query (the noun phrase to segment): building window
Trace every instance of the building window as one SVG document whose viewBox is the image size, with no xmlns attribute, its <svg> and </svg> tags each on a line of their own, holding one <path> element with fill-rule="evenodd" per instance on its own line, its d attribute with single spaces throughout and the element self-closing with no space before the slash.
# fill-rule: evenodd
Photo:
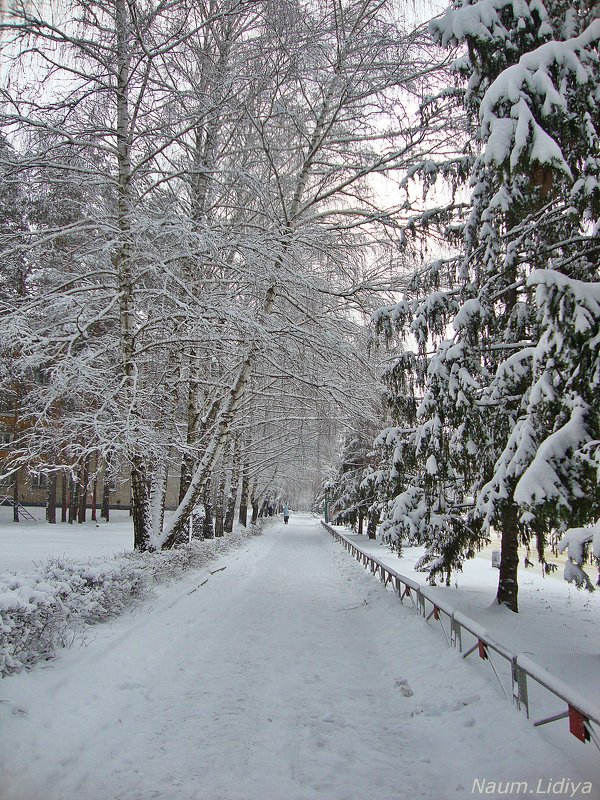
<svg viewBox="0 0 600 800">
<path fill-rule="evenodd" d="M 44 473 L 39 473 L 32 476 L 32 486 L 35 488 L 47 488 L 47 477 Z"/>
</svg>

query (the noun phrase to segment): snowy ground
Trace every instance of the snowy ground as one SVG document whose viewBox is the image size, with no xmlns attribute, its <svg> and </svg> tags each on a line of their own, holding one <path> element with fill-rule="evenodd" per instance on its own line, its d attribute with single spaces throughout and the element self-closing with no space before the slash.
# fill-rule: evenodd
<svg viewBox="0 0 600 800">
<path fill-rule="evenodd" d="M 493 683 L 441 643 L 439 637 L 348 555 L 313 519 L 297 517 L 286 527 L 276 521 L 259 537 L 221 559 L 217 566 L 227 567 L 202 584 L 206 574 L 191 573 L 179 583 L 161 587 L 153 603 L 90 630 L 88 647 L 64 651 L 60 661 L 5 679 L 0 686 L 0 724 L 3 733 L 0 751 L 0 796 L 5 800 L 352 800 L 392 800 L 426 798 L 433 800 L 505 796 L 500 781 L 527 782 L 518 788 L 531 797 L 548 797 L 549 781 L 593 782 L 561 796 L 599 797 L 600 762 L 593 746 L 570 742 L 558 749 L 549 731 L 537 731 L 501 697 Z"/>
<path fill-rule="evenodd" d="M 111 511 L 111 521 L 107 525 L 104 521 L 70 525 L 59 523 L 51 526 L 44 521 L 45 509 L 38 507 L 27 507 L 28 511 L 37 518 L 36 522 L 23 520 L 17 524 L 12 522 L 13 509 L 6 506 L 0 506 L 0 574 L 6 571 L 21 573 L 30 571 L 34 565 L 42 562 L 50 556 L 55 557 L 67 556 L 71 558 L 80 558 L 111 555 L 133 549 L 133 539 L 131 519 L 127 511 Z"/>
<path fill-rule="evenodd" d="M 465 563 L 463 572 L 454 577 L 451 587 L 440 585 L 428 589 L 442 601 L 465 614 L 482 626 L 497 640 L 517 654 L 524 653 L 543 667 L 564 680 L 600 710 L 600 590 L 592 594 L 565 582 L 560 571 L 544 578 L 539 568 L 519 568 L 519 617 L 494 603 L 499 571 L 491 566 L 491 547 L 479 556 Z M 379 541 L 370 541 L 364 536 L 353 535 L 346 528 L 336 528 L 364 550 L 371 552 L 379 559 L 401 574 L 427 586 L 426 574 L 415 571 L 414 566 L 423 553 L 423 547 L 406 547 L 400 559 Z"/>
</svg>

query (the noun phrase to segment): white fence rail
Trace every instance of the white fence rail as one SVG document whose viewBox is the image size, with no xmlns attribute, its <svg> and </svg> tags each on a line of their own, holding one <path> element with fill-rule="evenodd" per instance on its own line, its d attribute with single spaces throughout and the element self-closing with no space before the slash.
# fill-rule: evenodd
<svg viewBox="0 0 600 800">
<path fill-rule="evenodd" d="M 465 615 L 436 598 L 430 590 L 411 579 L 400 574 L 360 547 L 329 525 L 322 522 L 323 527 L 359 561 L 383 582 L 386 587 L 390 585 L 398 595 L 401 603 L 407 603 L 429 623 L 436 623 L 442 631 L 448 645 L 457 649 L 465 659 L 477 651 L 479 658 L 488 663 L 506 697 L 511 699 L 518 709 L 524 709 L 530 719 L 533 702 L 532 694 L 540 690 L 548 692 L 560 701 L 564 708 L 555 714 L 534 721 L 534 726 L 540 726 L 563 719 L 569 719 L 569 732 L 582 742 L 592 741 L 600 751 L 600 711 L 568 685 L 548 672 L 531 659 L 523 655 L 516 655 L 496 640 L 482 627 Z"/>
</svg>

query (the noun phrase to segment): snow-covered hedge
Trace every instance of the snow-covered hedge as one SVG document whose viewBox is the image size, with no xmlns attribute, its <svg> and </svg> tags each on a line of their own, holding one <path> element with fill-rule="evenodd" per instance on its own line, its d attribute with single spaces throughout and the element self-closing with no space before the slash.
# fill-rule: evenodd
<svg viewBox="0 0 600 800">
<path fill-rule="evenodd" d="M 566 530 L 558 546 L 559 552 L 567 552 L 568 560 L 565 566 L 564 576 L 567 581 L 575 583 L 579 587 L 584 587 L 592 591 L 595 589 L 589 577 L 583 569 L 584 564 L 588 557 L 590 547 L 595 558 L 600 561 L 600 521 L 589 527 L 570 528 Z M 597 584 L 600 585 L 600 573 Z"/>
<path fill-rule="evenodd" d="M 23 575 L 0 574 L 0 675 L 6 676 L 53 657 L 57 648 L 71 644 L 84 627 L 113 617 L 143 598 L 148 597 L 156 584 L 180 577 L 185 571 L 201 567 L 249 536 L 258 533 L 259 528 L 251 528 L 238 530 L 224 538 L 194 542 L 167 552 L 151 553 L 126 553 L 115 557 L 80 560 L 65 558 L 51 558 L 34 572 Z"/>
</svg>

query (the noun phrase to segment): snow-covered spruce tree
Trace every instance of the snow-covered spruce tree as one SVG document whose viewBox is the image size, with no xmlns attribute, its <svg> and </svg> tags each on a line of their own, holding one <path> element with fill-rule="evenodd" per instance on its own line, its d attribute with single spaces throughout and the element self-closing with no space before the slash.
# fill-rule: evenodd
<svg viewBox="0 0 600 800">
<path fill-rule="evenodd" d="M 481 101 L 479 116 L 484 143 L 483 176 L 491 175 L 493 191 L 481 220 L 492 232 L 481 237 L 488 248 L 498 239 L 506 243 L 499 249 L 514 287 L 508 286 L 506 309 L 512 314 L 503 333 L 503 344 L 513 344 L 513 356 L 503 359 L 481 399 L 483 407 L 510 409 L 506 445 L 495 464 L 492 477 L 478 492 L 476 515 L 501 532 L 503 554 L 498 599 L 517 611 L 517 533 L 526 540 L 534 533 L 541 560 L 548 535 L 572 521 L 577 525 L 595 520 L 598 513 L 597 476 L 581 452 L 599 437 L 598 417 L 591 399 L 597 379 L 594 323 L 590 324 L 590 310 L 577 304 L 577 295 L 585 294 L 576 280 L 593 281 L 598 275 L 599 160 L 598 147 L 600 130 L 598 62 L 600 19 L 593 19 L 591 6 L 548 2 L 544 6 L 531 3 L 530 13 L 540 37 L 490 84 Z M 527 287 L 539 286 L 534 309 Z M 533 333 L 533 349 L 520 344 Z M 528 304 L 532 325 L 520 310 Z M 525 380 L 529 388 L 518 392 Z"/>
<path fill-rule="evenodd" d="M 331 518 L 343 524 L 348 524 L 357 530 L 359 534 L 364 534 L 364 521 L 368 511 L 368 502 L 361 489 L 363 472 L 366 467 L 366 450 L 368 443 L 355 435 L 349 434 L 343 443 L 340 466 L 335 480 L 330 482 L 329 489 L 334 501 L 330 506 L 330 512 Z"/>
<path fill-rule="evenodd" d="M 414 381 L 424 374 L 422 399 L 410 445 L 420 467 L 394 505 L 416 513 L 424 522 L 419 530 L 429 549 L 424 561 L 432 575 L 460 565 L 492 527 L 502 535 L 502 559 L 497 600 L 517 611 L 517 545 L 535 532 L 543 545 L 544 521 L 519 507 L 524 498 L 513 493 L 521 474 L 535 455 L 535 438 L 528 440 L 521 419 L 530 394 L 533 352 L 539 326 L 526 280 L 533 268 L 550 267 L 569 275 L 590 279 L 597 245 L 594 232 L 597 215 L 597 54 L 598 28 L 587 8 L 574 9 L 563 3 L 482 1 L 457 3 L 429 27 L 441 45 L 466 44 L 466 54 L 454 64 L 458 76 L 469 77 L 462 103 L 473 139 L 481 143 L 481 151 L 470 164 L 471 211 L 462 228 L 462 254 L 442 276 L 442 296 L 436 293 L 380 314 L 380 326 L 397 321 L 401 330 L 426 337 L 416 368 L 411 367 Z M 440 268 L 436 263 L 418 288 L 439 288 Z M 538 443 L 550 430 L 538 414 Z M 435 329 L 442 340 L 427 357 L 425 347 L 435 345 Z"/>
<path fill-rule="evenodd" d="M 565 578 L 589 589 L 594 587 L 582 567 L 591 547 L 600 568 L 600 493 L 598 488 L 600 469 L 600 411 L 597 400 L 600 390 L 600 282 L 577 280 L 551 270 L 536 270 L 528 278 L 529 285 L 536 288 L 536 299 L 539 310 L 541 335 L 533 351 L 533 383 L 524 405 L 524 414 L 517 424 L 522 462 L 525 467 L 515 488 L 514 497 L 523 510 L 522 517 L 550 535 L 565 532 L 558 549 L 568 551 L 569 559 L 565 569 Z"/>
<path fill-rule="evenodd" d="M 473 377 L 480 368 L 478 349 L 470 317 L 464 313 L 458 317 L 458 293 L 451 289 L 444 290 L 440 289 L 425 296 L 409 299 L 413 290 L 410 286 L 402 303 L 380 310 L 376 316 L 376 328 L 392 343 L 397 336 L 408 336 L 417 343 L 416 353 L 405 349 L 399 341 L 400 351 L 383 375 L 388 406 L 394 424 L 383 431 L 376 440 L 388 453 L 390 464 L 387 474 L 387 483 L 391 493 L 382 527 L 399 551 L 403 542 L 425 544 L 428 550 L 420 566 L 429 568 L 431 580 L 441 573 L 448 583 L 452 569 L 459 569 L 466 551 L 470 553 L 477 539 L 465 517 L 470 486 L 478 467 L 476 442 L 482 440 L 477 427 L 478 420 L 470 414 L 478 384 Z M 457 330 L 453 340 L 446 340 L 447 327 L 454 314 Z"/>
<path fill-rule="evenodd" d="M 375 475 L 379 466 L 380 454 L 373 446 L 376 425 L 375 420 L 363 418 L 353 420 L 352 430 L 344 437 L 339 469 L 330 486 L 330 493 L 334 501 L 331 506 L 331 517 L 356 529 L 358 534 L 365 534 L 365 522 L 369 538 L 375 538 L 380 513 Z"/>
</svg>

